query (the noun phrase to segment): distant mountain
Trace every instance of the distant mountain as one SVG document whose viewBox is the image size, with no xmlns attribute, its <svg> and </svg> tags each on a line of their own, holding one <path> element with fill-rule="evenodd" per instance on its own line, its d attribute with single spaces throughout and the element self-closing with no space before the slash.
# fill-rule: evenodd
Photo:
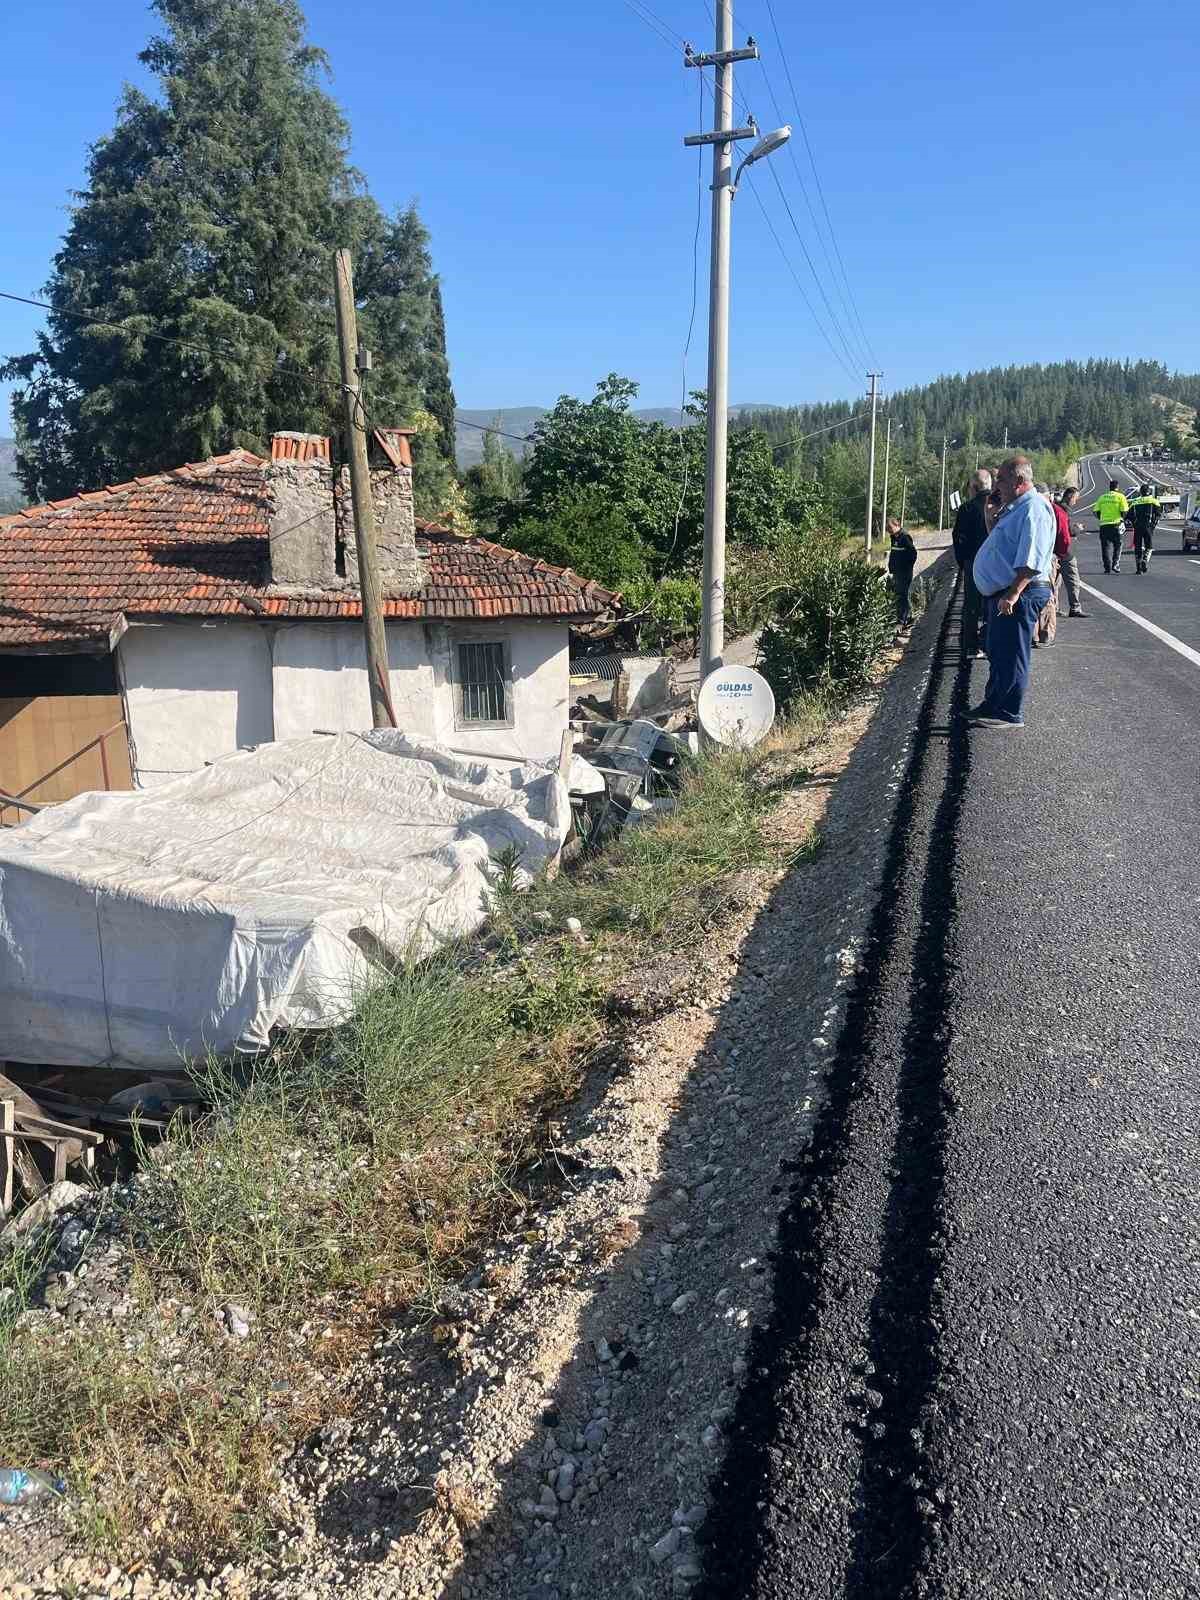
<svg viewBox="0 0 1200 1600">
<path fill-rule="evenodd" d="M 0 515 L 18 509 L 27 502 L 16 475 L 16 452 L 15 441 L 10 438 L 0 438 Z"/>
<path fill-rule="evenodd" d="M 478 463 L 482 456 L 484 430 L 496 425 L 506 436 L 503 442 L 520 459 L 527 448 L 519 439 L 528 434 L 538 419 L 546 414 L 548 407 L 528 407 L 502 407 L 490 409 L 460 409 L 457 414 L 455 450 L 459 467 L 464 470 Z M 645 422 L 660 422 L 670 427 L 679 427 L 683 413 L 677 408 L 637 408 L 633 414 Z M 743 412 L 761 413 L 777 409 L 768 405 L 738 405 L 730 407 L 730 415 L 735 416 Z"/>
</svg>

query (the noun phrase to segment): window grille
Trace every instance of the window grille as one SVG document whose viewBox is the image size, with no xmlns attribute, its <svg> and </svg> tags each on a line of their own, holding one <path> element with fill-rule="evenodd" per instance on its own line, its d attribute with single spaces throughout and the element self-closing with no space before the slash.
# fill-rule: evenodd
<svg viewBox="0 0 1200 1600">
<path fill-rule="evenodd" d="M 512 725 L 510 671 L 506 644 L 499 642 L 472 642 L 458 643 L 458 701 L 459 723 L 463 726 L 508 726 Z"/>
</svg>

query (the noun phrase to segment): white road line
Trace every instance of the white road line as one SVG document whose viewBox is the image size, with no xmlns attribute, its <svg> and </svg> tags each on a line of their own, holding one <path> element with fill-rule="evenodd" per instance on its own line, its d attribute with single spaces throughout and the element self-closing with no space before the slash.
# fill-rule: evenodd
<svg viewBox="0 0 1200 1600">
<path fill-rule="evenodd" d="M 1200 652 L 1187 645 L 1171 634 L 1091 585 L 1081 581 L 1081 588 L 1148 632 L 1196 666 L 1200 668 Z"/>
</svg>

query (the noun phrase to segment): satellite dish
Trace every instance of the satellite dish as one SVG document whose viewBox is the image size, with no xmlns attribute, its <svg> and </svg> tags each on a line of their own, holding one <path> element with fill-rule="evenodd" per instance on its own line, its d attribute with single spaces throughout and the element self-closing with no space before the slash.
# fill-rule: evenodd
<svg viewBox="0 0 1200 1600">
<path fill-rule="evenodd" d="M 722 746 L 749 749 L 761 741 L 771 727 L 775 716 L 775 700 L 770 685 L 760 673 L 748 667 L 724 666 L 710 673 L 701 686 L 698 699 L 698 715 L 701 727 L 706 736 Z"/>
</svg>

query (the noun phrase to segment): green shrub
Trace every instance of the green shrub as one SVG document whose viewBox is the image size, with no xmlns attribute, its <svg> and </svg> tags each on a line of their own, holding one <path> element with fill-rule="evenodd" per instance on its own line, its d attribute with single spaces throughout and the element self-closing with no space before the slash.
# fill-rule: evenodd
<svg viewBox="0 0 1200 1600">
<path fill-rule="evenodd" d="M 800 695 L 818 691 L 843 699 L 861 690 L 868 683 L 872 666 L 893 635 L 895 613 L 893 596 L 881 572 L 860 557 L 842 555 L 840 536 L 814 537 L 793 553 L 770 598 L 772 618 L 764 628 L 760 643 L 761 668 L 772 686 L 781 709 L 787 709 Z"/>
</svg>

